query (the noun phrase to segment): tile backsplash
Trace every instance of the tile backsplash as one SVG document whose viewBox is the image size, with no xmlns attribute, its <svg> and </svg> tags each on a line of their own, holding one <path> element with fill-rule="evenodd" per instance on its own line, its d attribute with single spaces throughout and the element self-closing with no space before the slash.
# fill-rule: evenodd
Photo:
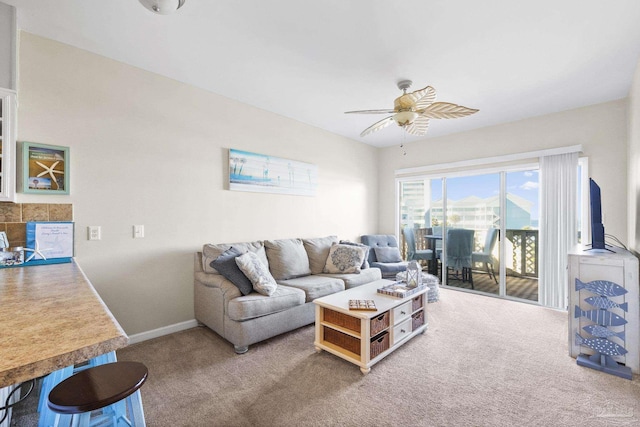
<svg viewBox="0 0 640 427">
<path fill-rule="evenodd" d="M 0 203 L 0 231 L 5 231 L 9 242 L 12 247 L 19 246 L 25 246 L 26 242 L 26 222 L 33 221 L 73 221 L 73 204 L 67 204 L 27 203 Z"/>
</svg>

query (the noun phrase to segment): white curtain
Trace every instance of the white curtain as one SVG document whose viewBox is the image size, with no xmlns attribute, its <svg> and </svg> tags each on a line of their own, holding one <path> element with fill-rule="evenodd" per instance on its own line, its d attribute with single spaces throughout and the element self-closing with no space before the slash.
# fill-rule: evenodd
<svg viewBox="0 0 640 427">
<path fill-rule="evenodd" d="M 539 301 L 543 306 L 566 310 L 568 302 L 568 253 L 577 243 L 577 226 L 576 217 L 578 152 L 540 157 L 540 164 L 540 245 L 539 264 L 540 268 L 539 287 Z"/>
</svg>

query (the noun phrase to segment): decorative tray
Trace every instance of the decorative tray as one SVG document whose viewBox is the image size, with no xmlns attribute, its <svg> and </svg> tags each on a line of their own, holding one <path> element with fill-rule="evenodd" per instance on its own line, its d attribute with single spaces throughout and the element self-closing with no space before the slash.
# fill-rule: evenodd
<svg viewBox="0 0 640 427">
<path fill-rule="evenodd" d="M 413 288 L 408 287 L 406 283 L 401 281 L 398 281 L 385 286 L 381 288 L 377 289 L 377 292 L 383 294 L 388 295 L 399 298 L 405 298 L 428 288 L 427 283 Z"/>
</svg>

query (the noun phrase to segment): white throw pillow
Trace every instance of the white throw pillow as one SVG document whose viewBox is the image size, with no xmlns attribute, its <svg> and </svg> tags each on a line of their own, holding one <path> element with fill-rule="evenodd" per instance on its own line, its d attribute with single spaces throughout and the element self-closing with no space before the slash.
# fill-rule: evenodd
<svg viewBox="0 0 640 427">
<path fill-rule="evenodd" d="M 261 262 L 259 257 L 254 252 L 249 252 L 235 258 L 236 263 L 242 272 L 248 277 L 252 284 L 254 289 L 259 293 L 270 297 L 277 290 L 277 283 L 265 265 Z"/>
<path fill-rule="evenodd" d="M 362 264 L 366 254 L 366 249 L 357 246 L 342 244 L 333 244 L 330 249 L 323 273 L 360 273 Z"/>
</svg>

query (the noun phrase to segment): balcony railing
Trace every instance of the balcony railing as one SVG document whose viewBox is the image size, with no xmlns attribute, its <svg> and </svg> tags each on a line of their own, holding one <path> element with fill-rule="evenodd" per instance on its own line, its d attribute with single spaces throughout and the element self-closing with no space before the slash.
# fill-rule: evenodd
<svg viewBox="0 0 640 427">
<path fill-rule="evenodd" d="M 506 268 L 508 276 L 516 276 L 537 278 L 539 269 L 538 260 L 538 256 L 539 250 L 538 246 L 539 238 L 538 230 L 528 229 L 506 229 L 506 239 L 501 239 L 502 244 L 506 244 L 507 263 Z M 424 236 L 431 233 L 431 229 L 423 228 L 416 228 L 415 233 L 416 249 L 428 249 L 428 242 Z M 482 251 L 484 244 L 486 230 L 478 230 L 475 234 L 475 251 Z M 401 232 L 400 234 L 400 244 L 402 255 L 406 259 L 407 247 Z M 496 259 L 499 259 L 498 251 L 499 251 L 497 244 L 494 252 Z M 497 270 L 499 266 L 494 266 Z"/>
</svg>

